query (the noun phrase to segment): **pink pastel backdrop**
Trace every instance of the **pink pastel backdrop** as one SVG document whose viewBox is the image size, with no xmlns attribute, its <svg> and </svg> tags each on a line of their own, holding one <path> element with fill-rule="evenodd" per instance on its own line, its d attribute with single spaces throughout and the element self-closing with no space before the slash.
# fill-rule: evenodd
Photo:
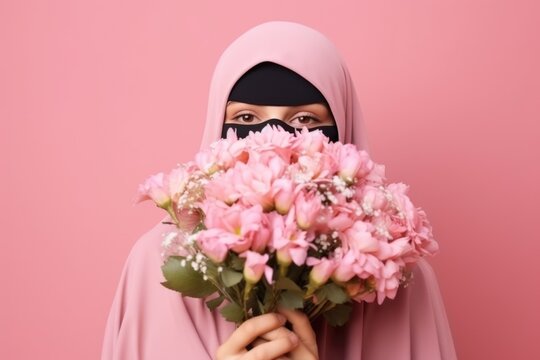
<svg viewBox="0 0 540 360">
<path fill-rule="evenodd" d="M 341 51 L 354 78 L 366 120 L 373 159 L 386 164 L 390 179 L 410 183 L 413 202 L 427 210 L 442 251 L 431 262 L 438 276 L 460 359 L 539 359 L 540 290 L 538 278 L 540 274 L 538 222 L 539 185 L 540 9 L 537 1 L 356 1 L 344 2 L 284 1 L 261 2 L 101 1 L 28 1 L 0 1 L 0 112 L 1 208 L 0 359 L 99 359 L 104 326 L 124 260 L 136 239 L 164 216 L 149 203 L 131 206 L 137 185 L 149 175 L 190 159 L 198 148 L 204 121 L 209 82 L 216 60 L 227 45 L 248 28 L 267 20 L 294 20 L 313 27 L 327 35 Z"/>
</svg>

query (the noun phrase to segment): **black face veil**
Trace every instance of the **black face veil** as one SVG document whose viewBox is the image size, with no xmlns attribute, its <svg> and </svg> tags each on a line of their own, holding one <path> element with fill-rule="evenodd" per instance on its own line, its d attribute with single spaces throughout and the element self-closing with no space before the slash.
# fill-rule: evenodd
<svg viewBox="0 0 540 360">
<path fill-rule="evenodd" d="M 249 69 L 234 85 L 227 100 L 259 105 L 276 106 L 295 106 L 316 103 L 323 103 L 329 108 L 327 101 L 319 90 L 307 80 L 292 70 L 272 62 L 263 62 Z M 289 125 L 280 119 L 270 119 L 257 124 L 223 124 L 221 138 L 225 138 L 229 128 L 235 129 L 239 138 L 244 138 L 252 131 L 261 131 L 266 125 L 271 124 L 280 126 L 285 130 L 293 134 L 301 129 Z M 339 141 L 337 125 L 328 125 L 308 128 L 309 131 L 320 130 L 333 142 Z"/>
</svg>

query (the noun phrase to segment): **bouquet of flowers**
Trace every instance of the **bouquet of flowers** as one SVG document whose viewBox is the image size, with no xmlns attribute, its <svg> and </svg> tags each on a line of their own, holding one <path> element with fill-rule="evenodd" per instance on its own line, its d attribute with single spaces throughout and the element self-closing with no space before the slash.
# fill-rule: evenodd
<svg viewBox="0 0 540 360">
<path fill-rule="evenodd" d="M 386 182 L 384 166 L 372 161 L 367 152 L 351 144 L 333 143 L 319 130 L 309 132 L 307 128 L 292 134 L 278 127 L 268 125 L 260 132 L 250 132 L 246 138 L 239 139 L 231 128 L 224 139 L 219 139 L 195 156 L 195 160 L 179 165 L 167 174 L 159 173 L 148 178 L 139 187 L 136 203 L 150 199 L 170 215 L 174 230 L 164 234 L 162 271 L 165 279 L 163 285 L 186 296 L 204 298 L 210 310 L 218 309 L 227 320 L 240 323 L 251 317 L 273 311 L 279 306 L 303 310 L 313 320 L 322 314 L 331 325 L 344 325 L 348 319 L 353 301 L 382 302 L 387 298 L 394 299 L 400 286 L 407 286 L 412 278 L 412 268 L 421 256 L 436 254 L 438 246 L 432 235 L 432 229 L 423 210 L 414 206 L 406 194 L 408 185 Z"/>
</svg>

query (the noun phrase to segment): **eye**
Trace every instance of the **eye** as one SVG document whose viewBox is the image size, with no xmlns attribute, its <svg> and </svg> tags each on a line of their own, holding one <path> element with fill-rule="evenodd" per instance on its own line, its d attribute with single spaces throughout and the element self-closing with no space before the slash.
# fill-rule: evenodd
<svg viewBox="0 0 540 360">
<path fill-rule="evenodd" d="M 294 118 L 290 121 L 292 122 L 296 121 L 296 125 L 302 126 L 307 125 L 311 125 L 320 123 L 320 120 L 316 117 L 312 115 L 304 114 L 306 115 L 301 115 Z"/>
<path fill-rule="evenodd" d="M 245 122 L 250 123 L 254 121 L 255 116 L 254 114 L 246 113 L 242 113 L 244 114 L 240 114 L 232 118 L 234 120 L 240 122 Z"/>
</svg>

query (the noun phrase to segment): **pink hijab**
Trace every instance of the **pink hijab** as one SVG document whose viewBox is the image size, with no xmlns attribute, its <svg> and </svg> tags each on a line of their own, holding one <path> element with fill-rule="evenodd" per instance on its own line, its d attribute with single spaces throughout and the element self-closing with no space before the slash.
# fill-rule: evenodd
<svg viewBox="0 0 540 360">
<path fill-rule="evenodd" d="M 209 311 L 202 300 L 185 297 L 162 286 L 161 259 L 161 245 L 163 234 L 174 229 L 160 222 L 138 239 L 126 260 L 106 325 L 101 360 L 139 359 L 166 360 L 179 359 L 200 360 L 213 359 L 217 348 L 228 338 L 235 328 L 234 324 L 224 321 L 219 313 Z M 368 149 L 360 108 L 348 70 L 333 44 L 320 33 L 306 26 L 291 22 L 273 21 L 256 26 L 241 36 L 226 49 L 217 64 L 211 84 L 207 115 L 201 149 L 220 137 L 226 102 L 230 90 L 238 78 L 251 67 L 263 61 L 271 61 L 292 69 L 314 84 L 325 96 L 335 117 L 341 142 L 355 143 L 359 148 Z M 355 303 L 350 322 L 342 328 L 330 328 L 322 319 L 313 324 L 317 334 L 320 359 L 333 360 L 420 360 L 457 359 L 449 325 L 434 270 L 423 259 L 414 270 L 415 282 L 408 287 L 400 290 L 395 300 L 387 300 L 381 305 Z"/>
<path fill-rule="evenodd" d="M 270 61 L 286 67 L 301 75 L 319 89 L 328 102 L 337 124 L 341 142 L 352 143 L 369 152 L 360 105 L 346 65 L 335 47 L 324 35 L 306 26 L 297 23 L 281 21 L 273 21 L 256 26 L 237 38 L 224 52 L 218 62 L 211 83 L 206 121 L 201 145 L 201 149 L 205 148 L 212 142 L 220 138 L 226 103 L 230 91 L 238 79 L 253 66 L 265 61 Z"/>
</svg>

